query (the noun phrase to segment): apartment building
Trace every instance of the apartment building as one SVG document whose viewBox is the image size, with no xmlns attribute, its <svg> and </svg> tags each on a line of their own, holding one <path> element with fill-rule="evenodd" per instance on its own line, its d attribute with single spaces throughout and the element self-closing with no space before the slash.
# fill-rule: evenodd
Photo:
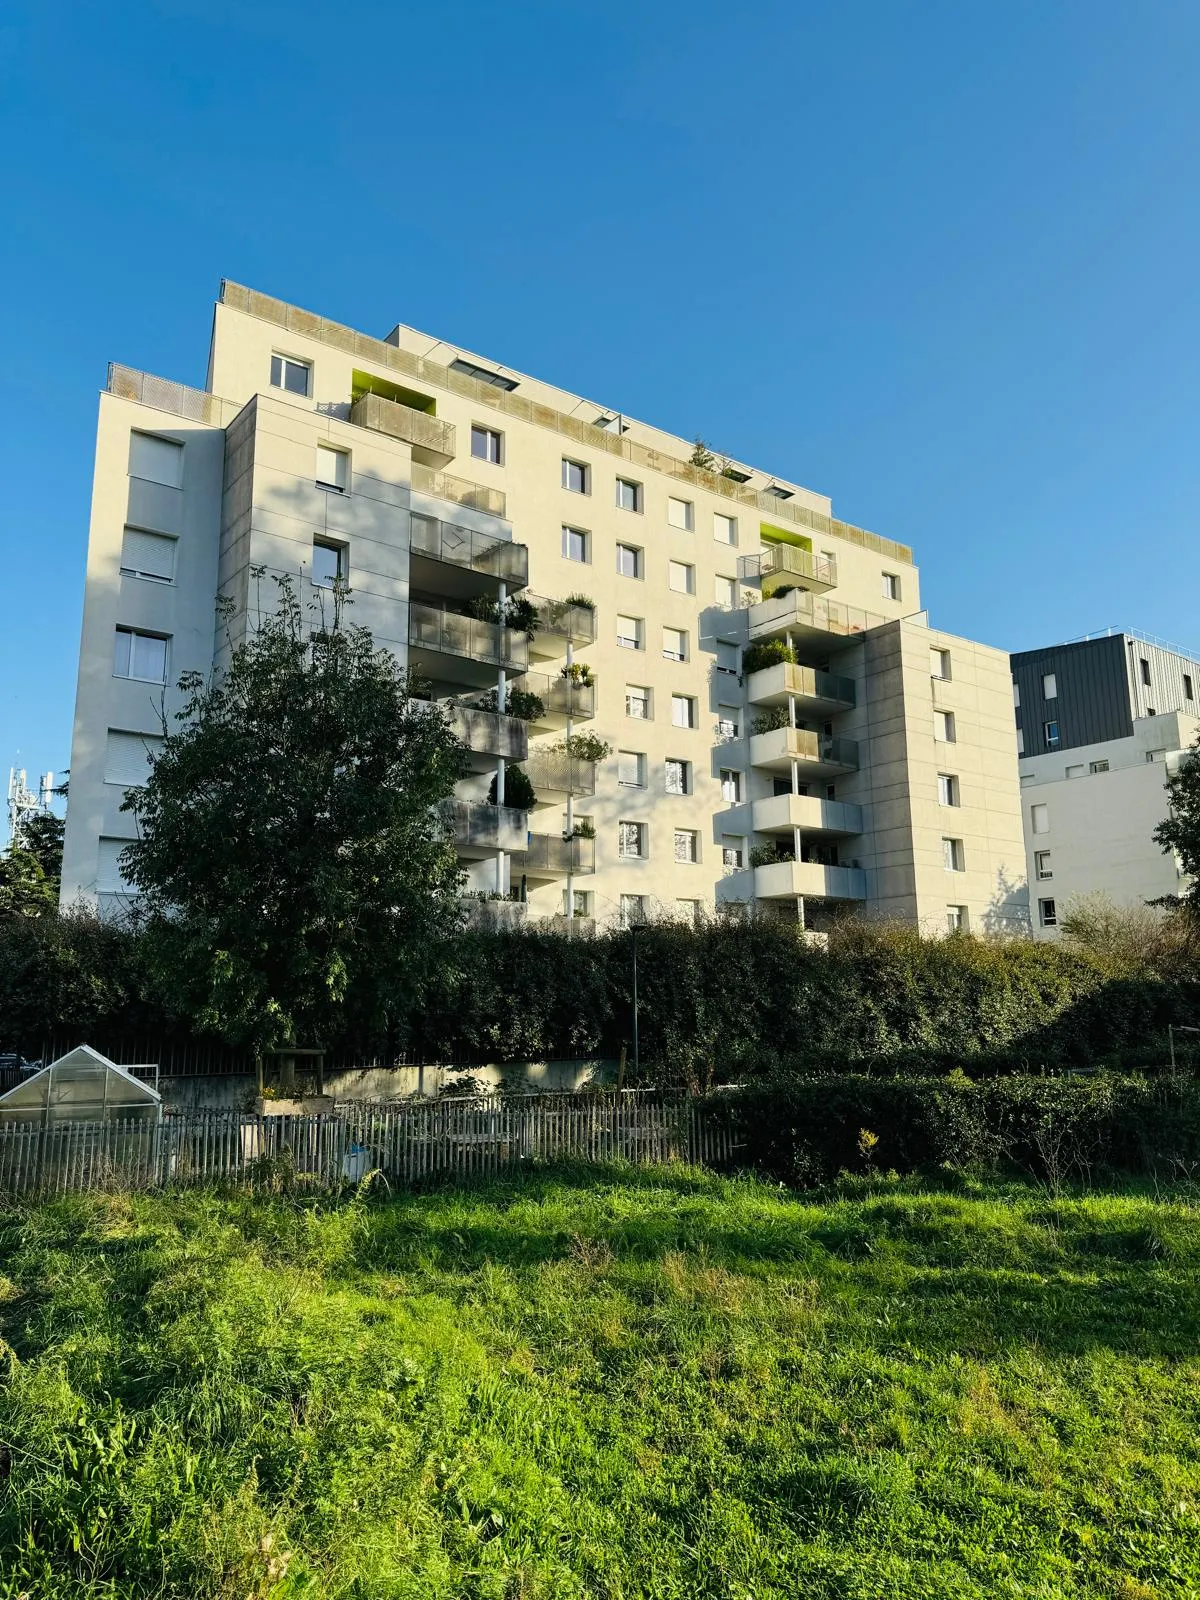
<svg viewBox="0 0 1200 1600">
<path fill-rule="evenodd" d="M 1028 916 L 1007 655 L 928 628 L 910 549 L 834 518 L 828 498 L 746 464 L 702 462 L 689 442 L 401 324 L 380 340 L 226 281 L 215 309 L 207 385 L 203 392 L 114 364 L 101 395 L 62 896 L 118 909 L 127 900 L 119 856 L 132 831 L 120 799 L 146 776 L 181 672 L 217 669 L 273 599 L 258 570 L 294 578 L 304 604 L 319 609 L 337 581 L 349 586 L 352 612 L 450 710 L 470 767 L 447 811 L 475 915 L 501 922 L 560 917 L 584 926 L 753 905 L 816 928 L 846 908 L 894 915 L 933 929 L 1019 927 Z M 214 627 L 216 596 L 232 601 L 232 621 Z"/>
<path fill-rule="evenodd" d="M 1200 662 L 1165 643 L 1132 631 L 1111 631 L 1105 635 L 1012 655 L 1012 682 L 1020 760 L 1023 818 L 1034 932 L 1039 938 L 1054 939 L 1071 900 L 1102 893 L 1119 905 L 1136 905 L 1181 892 L 1188 885 L 1176 860 L 1153 841 L 1153 830 L 1169 812 L 1164 782 L 1194 744 L 1200 727 L 1196 701 Z"/>
</svg>

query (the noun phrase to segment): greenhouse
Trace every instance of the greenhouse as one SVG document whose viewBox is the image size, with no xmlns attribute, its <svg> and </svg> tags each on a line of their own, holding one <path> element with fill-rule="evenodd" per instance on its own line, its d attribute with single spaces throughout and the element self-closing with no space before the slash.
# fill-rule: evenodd
<svg viewBox="0 0 1200 1600">
<path fill-rule="evenodd" d="M 83 1044 L 38 1071 L 0 1097 L 0 1127 L 17 1124 L 50 1127 L 68 1123 L 131 1122 L 159 1123 L 163 1112 L 159 1092 L 89 1046 Z"/>
</svg>

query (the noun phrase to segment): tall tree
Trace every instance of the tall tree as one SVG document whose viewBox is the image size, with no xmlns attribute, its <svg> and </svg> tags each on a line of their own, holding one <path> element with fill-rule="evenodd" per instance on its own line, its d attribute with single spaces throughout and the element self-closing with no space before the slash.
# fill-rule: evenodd
<svg viewBox="0 0 1200 1600">
<path fill-rule="evenodd" d="M 0 916 L 20 916 L 25 917 L 47 915 L 53 911 L 57 900 L 57 882 L 49 880 L 36 853 L 22 846 L 12 846 L 0 856 Z"/>
<path fill-rule="evenodd" d="M 1153 837 L 1165 852 L 1173 852 L 1177 857 L 1184 873 L 1191 878 L 1190 886 L 1180 898 L 1180 903 L 1192 916 L 1200 917 L 1200 735 L 1195 746 L 1181 761 L 1177 771 L 1167 777 L 1166 786 L 1170 807 L 1169 816 L 1154 829 Z"/>
<path fill-rule="evenodd" d="M 382 1030 L 408 989 L 419 988 L 435 938 L 453 923 L 460 874 L 435 803 L 452 792 L 462 755 L 442 713 L 413 697 L 407 675 L 364 629 L 343 625 L 340 599 L 331 624 L 308 629 L 290 584 L 280 580 L 280 604 L 212 682 L 194 674 L 180 680 L 186 699 L 144 786 L 126 797 L 140 836 L 123 854 L 123 870 L 142 895 L 137 914 L 145 923 L 150 963 L 169 1003 L 204 1026 L 257 1048 L 324 1045 L 348 1028 Z"/>
</svg>

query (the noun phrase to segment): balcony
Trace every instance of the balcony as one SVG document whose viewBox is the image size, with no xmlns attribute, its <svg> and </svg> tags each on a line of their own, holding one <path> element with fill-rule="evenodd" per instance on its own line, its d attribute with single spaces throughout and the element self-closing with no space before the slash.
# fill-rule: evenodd
<svg viewBox="0 0 1200 1600">
<path fill-rule="evenodd" d="M 856 683 L 851 678 L 790 663 L 782 662 L 747 675 L 746 683 L 747 698 L 752 705 L 785 705 L 789 699 L 795 699 L 801 708 L 817 714 L 828 715 L 852 709 L 856 703 Z"/>
<path fill-rule="evenodd" d="M 739 558 L 738 567 L 739 578 L 744 583 L 760 582 L 764 599 L 768 598 L 784 585 L 822 595 L 838 584 L 836 559 L 815 556 L 810 552 L 789 543 L 772 543 L 765 546 L 761 552 Z"/>
<path fill-rule="evenodd" d="M 501 666 L 515 674 L 524 673 L 528 663 L 528 642 L 525 635 L 497 624 L 466 617 L 431 606 L 413 602 L 409 606 L 408 653 L 410 667 L 420 676 L 432 682 L 450 682 L 482 688 L 495 680 L 496 669 Z"/>
<path fill-rule="evenodd" d="M 504 492 L 472 481 L 463 479 L 437 471 L 414 460 L 412 467 L 411 484 L 414 491 L 433 498 L 444 500 L 503 519 L 506 515 L 506 498 Z"/>
<path fill-rule="evenodd" d="M 433 467 L 443 466 L 456 455 L 456 430 L 453 424 L 438 420 L 435 416 L 375 393 L 366 393 L 351 405 L 349 420 L 352 424 L 379 432 L 408 444 L 412 447 L 414 461 Z"/>
<path fill-rule="evenodd" d="M 515 931 L 524 927 L 528 919 L 528 903 L 503 899 L 481 899 L 470 897 L 463 897 L 460 902 L 466 928 L 474 930 L 495 931 Z"/>
<path fill-rule="evenodd" d="M 529 719 L 537 729 L 561 728 L 569 720 L 589 720 L 595 716 L 595 686 L 564 677 L 534 671 L 526 674 L 521 681 L 521 689 L 536 696 L 541 703 L 541 711 Z"/>
<path fill-rule="evenodd" d="M 859 770 L 858 744 L 854 740 L 817 733 L 811 730 L 788 727 L 781 727 L 750 736 L 749 745 L 750 766 L 766 770 L 791 771 L 794 765 L 801 777 L 826 777 Z"/>
<path fill-rule="evenodd" d="M 802 899 L 848 902 L 860 902 L 866 900 L 866 874 L 858 867 L 827 866 L 816 863 L 786 861 L 737 871 L 718 881 L 715 894 L 719 903 L 744 903 L 752 898 L 766 901 Z"/>
<path fill-rule="evenodd" d="M 783 596 L 767 599 L 750 607 L 747 614 L 750 642 L 772 637 L 789 637 L 825 653 L 857 643 L 866 630 L 886 624 L 888 618 L 797 590 Z"/>
<path fill-rule="evenodd" d="M 545 794 L 592 797 L 596 791 L 596 762 L 571 757 L 564 751 L 535 751 L 530 754 L 525 769 L 536 794 L 540 797 Z"/>
<path fill-rule="evenodd" d="M 528 753 L 528 730 L 526 724 L 517 718 L 462 705 L 451 707 L 449 715 L 452 730 L 468 754 L 468 764 L 475 770 L 487 770 L 499 756 L 511 761 L 524 761 Z M 469 757 L 480 757 L 480 762 L 471 761 Z"/>
<path fill-rule="evenodd" d="M 524 588 L 528 581 L 528 547 L 492 533 L 486 533 L 415 511 L 410 516 L 410 583 L 412 588 L 463 599 L 481 594 L 496 595 L 500 581 L 512 591 Z"/>
<path fill-rule="evenodd" d="M 596 616 L 593 608 L 529 594 L 525 597 L 534 605 L 537 618 L 537 628 L 530 644 L 531 655 L 545 658 L 563 656 L 568 643 L 577 648 L 593 644 L 596 637 Z"/>
<path fill-rule="evenodd" d="M 479 859 L 500 850 L 515 852 L 523 849 L 527 835 L 527 817 L 525 812 L 512 808 L 450 798 L 439 802 L 438 810 L 449 829 L 457 852 L 463 859 Z"/>
<path fill-rule="evenodd" d="M 750 827 L 755 832 L 769 834 L 790 834 L 799 829 L 806 833 L 836 838 L 860 836 L 864 829 L 863 810 L 858 804 L 834 801 L 806 795 L 784 794 L 752 801 L 750 807 Z"/>
<path fill-rule="evenodd" d="M 595 873 L 595 840 L 577 837 L 565 838 L 559 834 L 544 834 L 530 833 L 525 849 L 514 852 L 511 863 L 512 880 L 516 882 L 522 874 L 527 880 L 546 881 L 571 875 L 589 875 Z"/>
</svg>

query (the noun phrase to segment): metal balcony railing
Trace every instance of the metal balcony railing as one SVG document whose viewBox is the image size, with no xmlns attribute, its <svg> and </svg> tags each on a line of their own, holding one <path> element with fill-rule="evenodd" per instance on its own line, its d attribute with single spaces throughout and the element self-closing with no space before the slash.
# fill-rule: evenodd
<svg viewBox="0 0 1200 1600">
<path fill-rule="evenodd" d="M 791 577 L 826 589 L 835 587 L 838 581 L 836 560 L 818 556 L 795 546 L 780 543 L 767 545 L 761 552 L 740 557 L 738 561 L 739 578 L 743 583 L 775 579 L 772 588 Z M 764 594 L 769 591 L 764 581 Z"/>
<path fill-rule="evenodd" d="M 552 599 L 528 593 L 526 597 L 534 606 L 537 614 L 538 624 L 535 646 L 538 638 L 548 636 L 556 640 L 567 641 L 578 647 L 594 643 L 596 636 L 596 617 L 594 608 Z"/>
<path fill-rule="evenodd" d="M 429 496 L 453 502 L 501 518 L 506 517 L 506 498 L 503 491 L 437 471 L 419 462 L 413 462 L 411 480 L 413 489 Z"/>
<path fill-rule="evenodd" d="M 853 707 L 856 703 L 856 683 L 852 678 L 797 664 L 782 662 L 758 670 L 748 675 L 746 684 L 747 698 L 751 704 L 782 703 L 789 697 L 799 700 Z"/>
<path fill-rule="evenodd" d="M 513 808 L 451 798 L 439 801 L 438 809 L 449 830 L 457 849 L 490 849 L 515 851 L 524 847 L 527 831 L 527 817 L 525 812 Z"/>
<path fill-rule="evenodd" d="M 412 553 L 491 577 L 504 582 L 512 589 L 524 588 L 528 581 L 528 548 L 523 544 L 414 511 L 410 517 L 410 546 Z"/>
<path fill-rule="evenodd" d="M 514 672 L 523 672 L 528 663 L 528 641 L 525 635 L 497 624 L 466 617 L 434 607 L 414 602 L 409 605 L 409 646 L 487 664 L 501 665 Z"/>
<path fill-rule="evenodd" d="M 560 751 L 535 751 L 530 754 L 525 769 L 536 794 L 553 793 L 593 797 L 596 791 L 596 762 L 578 759 Z"/>
<path fill-rule="evenodd" d="M 514 878 L 522 874 L 529 876 L 589 875 L 595 872 L 595 839 L 530 833 L 525 850 L 513 852 L 511 871 Z"/>
<path fill-rule="evenodd" d="M 528 752 L 528 730 L 526 724 L 517 718 L 458 704 L 450 709 L 450 724 L 455 735 L 468 750 L 480 754 L 499 757 L 515 761 L 524 761 Z"/>
<path fill-rule="evenodd" d="M 108 363 L 107 391 L 115 396 L 142 404 L 195 421 L 222 426 L 226 404 L 220 397 L 116 363 Z"/>
<path fill-rule="evenodd" d="M 871 628 L 883 625 L 892 619 L 805 592 L 795 590 L 785 596 L 765 599 L 749 609 L 749 631 L 751 639 L 784 633 L 791 627 L 798 631 L 810 629 L 845 637 L 861 634 Z"/>
<path fill-rule="evenodd" d="M 452 423 L 441 421 L 434 416 L 374 393 L 366 393 L 351 405 L 349 419 L 352 424 L 377 431 L 446 460 L 452 459 L 456 453 L 456 429 Z"/>
</svg>

